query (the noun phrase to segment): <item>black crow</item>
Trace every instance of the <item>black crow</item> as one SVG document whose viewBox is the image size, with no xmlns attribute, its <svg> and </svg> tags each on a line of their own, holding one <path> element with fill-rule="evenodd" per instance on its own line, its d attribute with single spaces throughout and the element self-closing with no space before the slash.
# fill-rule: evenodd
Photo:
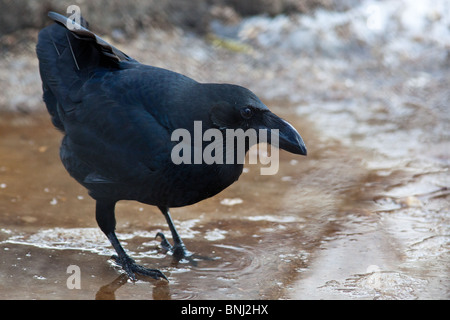
<svg viewBox="0 0 450 320">
<path fill-rule="evenodd" d="M 177 142 L 171 140 L 172 133 L 177 129 L 183 129 L 190 133 L 195 133 L 194 122 L 201 123 L 203 132 L 214 127 L 224 136 L 227 129 L 266 129 L 269 133 L 278 131 L 279 147 L 293 153 L 306 155 L 306 148 L 300 135 L 289 123 L 274 114 L 249 90 L 240 86 L 228 84 L 199 83 L 188 77 L 168 70 L 141 64 L 106 42 L 85 28 L 86 24 L 79 25 L 59 14 L 50 12 L 48 16 L 56 22 L 40 31 L 36 49 L 43 86 L 43 98 L 53 123 L 64 135 L 60 150 L 60 157 L 69 174 L 86 188 L 92 198 L 96 200 L 96 219 L 100 228 L 108 238 L 117 253 L 113 258 L 125 271 L 131 280 L 135 280 L 136 273 L 167 280 L 162 272 L 137 265 L 125 252 L 115 234 L 115 204 L 120 200 L 134 200 L 147 204 L 157 206 L 166 218 L 174 243 L 172 247 L 161 233 L 162 245 L 172 252 L 175 258 L 180 259 L 190 256 L 176 230 L 169 214 L 169 208 L 190 205 L 219 193 L 238 179 L 243 169 L 242 161 L 206 163 L 175 163 L 172 158 L 172 151 Z M 223 158 L 229 150 L 224 147 Z M 204 140 L 200 148 L 205 148 Z M 245 152 L 250 147 L 247 142 Z"/>
</svg>

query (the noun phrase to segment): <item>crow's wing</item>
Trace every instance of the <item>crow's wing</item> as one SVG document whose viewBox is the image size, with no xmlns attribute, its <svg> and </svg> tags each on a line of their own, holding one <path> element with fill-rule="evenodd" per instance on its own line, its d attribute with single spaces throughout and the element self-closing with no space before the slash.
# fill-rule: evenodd
<svg viewBox="0 0 450 320">
<path fill-rule="evenodd" d="M 73 23 L 65 17 L 50 11 L 49 16 L 57 22 L 40 31 L 36 51 L 39 61 L 39 66 L 43 87 L 43 97 L 54 124 L 60 130 L 65 131 L 63 117 L 65 112 L 73 107 L 70 102 L 69 96 L 76 91 L 100 68 L 106 68 L 110 70 L 120 69 L 120 62 L 139 63 L 109 44 L 83 26 L 77 25 L 69 31 L 66 26 Z"/>
<path fill-rule="evenodd" d="M 159 74 L 171 73 L 161 69 L 143 66 L 81 25 L 74 25 L 64 16 L 52 12 L 48 14 L 56 23 L 45 28 L 40 32 L 36 49 L 44 91 L 44 99 L 55 126 L 67 134 L 62 146 L 61 157 L 69 171 L 77 180 L 89 183 L 102 183 L 132 181 L 155 173 L 170 156 L 170 131 L 161 116 L 161 101 L 165 88 L 159 84 L 164 81 Z M 150 103 L 146 96 L 147 91 L 155 97 Z M 169 75 L 175 81 L 178 76 Z M 68 24 L 72 24 L 72 28 L 68 29 Z"/>
<path fill-rule="evenodd" d="M 149 112 L 148 104 L 153 104 L 158 111 L 161 101 L 146 99 L 145 89 L 153 87 L 145 83 L 151 82 L 153 78 L 150 74 L 146 77 L 141 77 L 139 73 L 129 69 L 115 72 L 99 72 L 83 85 L 79 91 L 71 94 L 71 100 L 72 109 L 66 112 L 64 119 L 65 132 L 70 142 L 67 146 L 72 154 L 91 169 L 88 176 L 84 178 L 86 183 L 127 182 L 134 183 L 144 180 L 167 167 L 170 157 L 172 145 L 170 137 L 172 131 L 166 119 L 160 118 L 158 114 Z M 164 93 L 159 93 L 157 87 L 152 90 L 155 97 L 162 97 Z"/>
<path fill-rule="evenodd" d="M 136 61 L 118 49 L 113 46 L 91 31 L 87 29 L 87 22 L 81 17 L 82 25 L 78 24 L 74 21 L 69 19 L 63 15 L 53 12 L 49 12 L 48 15 L 50 18 L 59 24 L 69 29 L 76 38 L 83 41 L 88 41 L 100 51 L 102 55 L 109 58 L 112 61 L 120 62 L 121 61 Z"/>
</svg>

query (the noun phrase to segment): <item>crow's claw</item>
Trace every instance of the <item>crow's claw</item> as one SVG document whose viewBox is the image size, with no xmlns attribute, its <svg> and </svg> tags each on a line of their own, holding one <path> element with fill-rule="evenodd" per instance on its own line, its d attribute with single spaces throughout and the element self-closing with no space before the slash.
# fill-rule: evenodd
<svg viewBox="0 0 450 320">
<path fill-rule="evenodd" d="M 160 271 L 156 269 L 152 269 L 146 268 L 137 264 L 133 259 L 127 256 L 123 257 L 118 257 L 117 255 L 113 255 L 111 258 L 119 265 L 122 267 L 128 276 L 132 281 L 136 281 L 136 277 L 135 274 L 138 274 L 151 277 L 157 280 L 162 279 L 168 281 L 167 277 Z"/>
<path fill-rule="evenodd" d="M 162 232 L 158 232 L 156 236 L 155 235 L 155 239 L 159 237 L 161 238 L 161 244 L 162 248 L 169 252 L 171 252 L 173 257 L 177 260 L 179 261 L 183 259 L 187 259 L 187 260 L 191 261 L 192 259 L 193 254 L 187 250 L 183 243 L 183 242 L 176 243 L 172 246 L 166 238 L 164 234 Z"/>
</svg>

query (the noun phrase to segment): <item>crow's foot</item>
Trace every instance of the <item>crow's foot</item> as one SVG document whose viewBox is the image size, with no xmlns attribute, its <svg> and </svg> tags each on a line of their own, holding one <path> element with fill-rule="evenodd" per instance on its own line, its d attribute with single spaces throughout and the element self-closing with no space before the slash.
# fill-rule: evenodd
<svg viewBox="0 0 450 320">
<path fill-rule="evenodd" d="M 188 261 L 192 261 L 194 257 L 194 256 L 191 252 L 187 250 L 184 244 L 181 240 L 181 238 L 179 242 L 175 242 L 173 246 L 169 243 L 165 236 L 162 232 L 158 232 L 155 238 L 161 237 L 161 243 L 162 248 L 168 252 L 171 252 L 173 257 L 178 261 L 182 260 L 183 259 L 187 259 Z"/>
<path fill-rule="evenodd" d="M 156 269 L 152 269 L 146 268 L 137 264 L 133 259 L 128 256 L 118 257 L 117 255 L 113 255 L 111 258 L 119 265 L 122 267 L 128 276 L 132 281 L 136 281 L 136 275 L 134 274 L 139 274 L 144 276 L 148 276 L 158 280 L 159 279 L 163 279 L 168 281 L 167 277 L 160 271 Z"/>
</svg>

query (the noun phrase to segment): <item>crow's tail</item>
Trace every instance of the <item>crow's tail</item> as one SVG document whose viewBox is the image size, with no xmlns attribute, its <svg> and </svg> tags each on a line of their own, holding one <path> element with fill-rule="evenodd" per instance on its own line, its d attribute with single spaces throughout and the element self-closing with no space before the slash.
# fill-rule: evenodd
<svg viewBox="0 0 450 320">
<path fill-rule="evenodd" d="M 136 61 L 131 58 L 87 29 L 87 24 L 83 18 L 80 25 L 57 13 L 49 12 L 48 16 L 56 22 L 40 31 L 36 51 L 39 61 L 39 68 L 43 85 L 43 97 L 54 124 L 60 130 L 64 131 L 64 114 L 74 109 L 73 97 L 86 80 L 99 68 L 117 69 L 121 61 Z"/>
</svg>

